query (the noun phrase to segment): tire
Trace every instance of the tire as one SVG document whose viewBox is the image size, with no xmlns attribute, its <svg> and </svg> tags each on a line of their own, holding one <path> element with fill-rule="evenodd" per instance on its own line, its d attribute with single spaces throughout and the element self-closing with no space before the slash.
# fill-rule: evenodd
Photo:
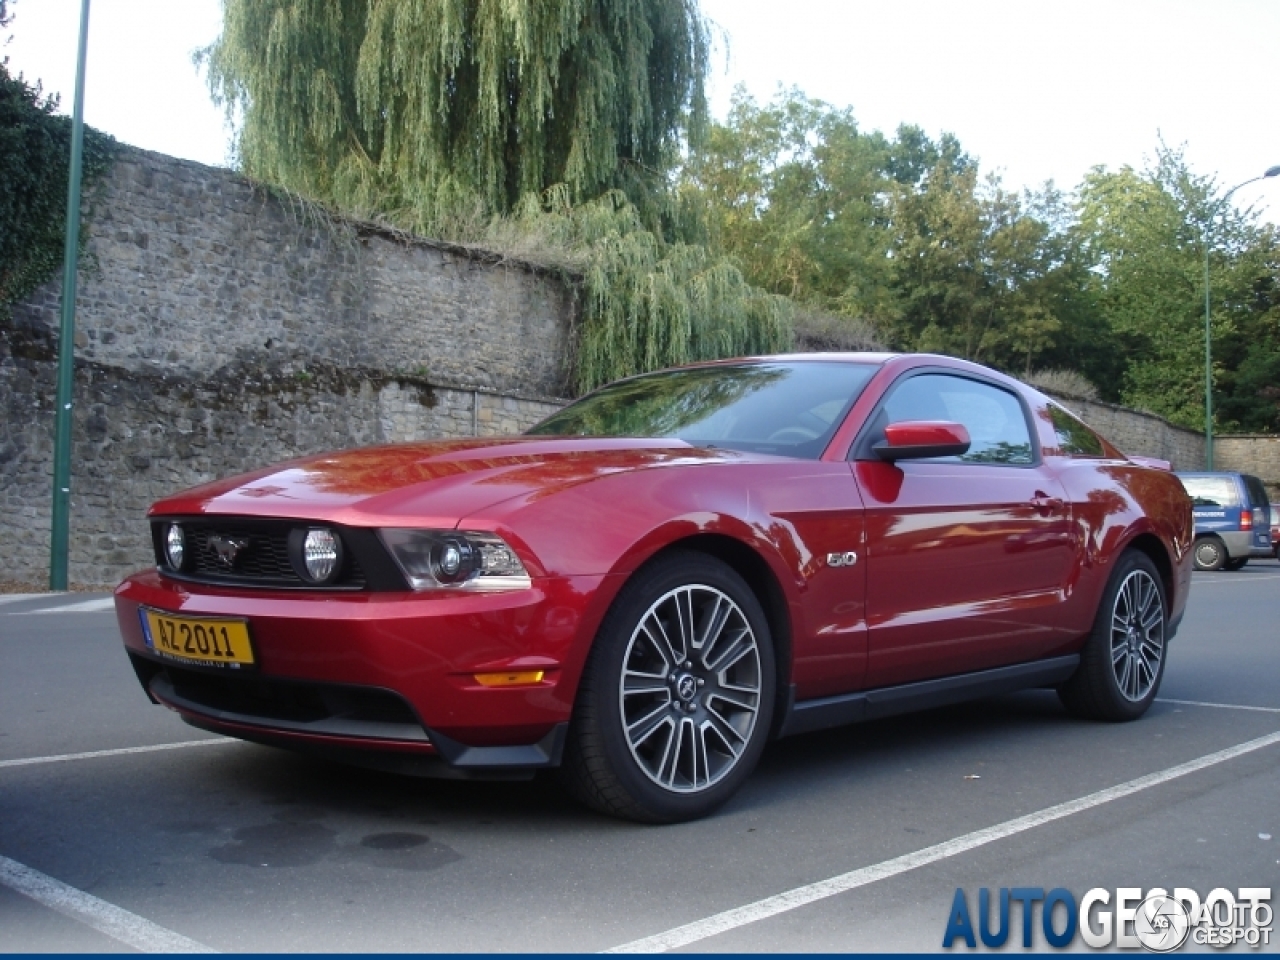
<svg viewBox="0 0 1280 960">
<path fill-rule="evenodd" d="M 646 823 L 669 823 L 696 819 L 712 812 L 736 792 L 760 759 L 771 725 L 775 695 L 775 660 L 768 624 L 757 598 L 738 574 L 716 559 L 692 552 L 668 555 L 641 569 L 619 594 L 601 626 L 587 661 L 572 716 L 561 777 L 569 791 L 589 806 L 614 816 Z"/>
<path fill-rule="evenodd" d="M 1164 674 L 1167 657 L 1167 603 L 1163 582 L 1152 560 L 1140 551 L 1130 550 L 1121 555 L 1105 589 L 1090 635 L 1081 652 L 1081 662 L 1076 672 L 1057 692 L 1070 713 L 1088 719 L 1118 722 L 1135 720 L 1145 713 L 1156 696 Z"/>
<path fill-rule="evenodd" d="M 1193 546 L 1193 565 L 1196 570 L 1205 571 L 1216 571 L 1222 569 L 1229 558 L 1224 544 L 1217 537 L 1204 537 L 1196 540 Z"/>
<path fill-rule="evenodd" d="M 1237 571 L 1245 567 L 1249 561 L 1249 557 L 1230 559 L 1224 563 L 1223 567 L 1226 571 L 1233 572 Z"/>
</svg>

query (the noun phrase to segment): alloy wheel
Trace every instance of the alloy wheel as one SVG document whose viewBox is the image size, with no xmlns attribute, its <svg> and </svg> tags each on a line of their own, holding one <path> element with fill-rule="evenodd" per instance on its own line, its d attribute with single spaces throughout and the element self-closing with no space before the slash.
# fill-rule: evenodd
<svg viewBox="0 0 1280 960">
<path fill-rule="evenodd" d="M 1119 691 L 1129 702 L 1139 702 L 1148 695 L 1159 674 L 1165 650 L 1165 616 L 1159 588 L 1147 570 L 1138 569 L 1126 577 L 1116 595 L 1112 612 L 1110 633 L 1112 666 Z"/>
<path fill-rule="evenodd" d="M 706 585 L 692 584 L 670 590 L 653 603 L 632 632 L 624 657 L 619 689 L 619 702 L 626 743 L 641 772 L 664 790 L 686 794 L 704 791 L 730 774 L 751 741 L 762 700 L 762 677 L 759 643 L 743 610 L 726 593 Z"/>
</svg>

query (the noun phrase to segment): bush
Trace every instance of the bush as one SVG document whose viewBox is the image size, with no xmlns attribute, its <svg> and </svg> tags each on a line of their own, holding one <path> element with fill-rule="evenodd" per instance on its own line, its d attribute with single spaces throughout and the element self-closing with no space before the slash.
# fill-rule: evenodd
<svg viewBox="0 0 1280 960">
<path fill-rule="evenodd" d="M 1045 392 L 1073 399 L 1089 401 L 1098 400 L 1099 390 L 1081 374 L 1073 370 L 1057 369 L 1034 371 L 1024 379 L 1031 385 Z"/>
<path fill-rule="evenodd" d="M 54 114 L 58 104 L 56 96 L 44 96 L 40 85 L 29 86 L 22 76 L 12 77 L 5 62 L 0 62 L 0 319 L 6 317 L 12 306 L 57 274 L 63 260 L 71 133 L 71 119 Z M 114 138 L 86 127 L 84 145 L 83 182 L 86 191 L 109 169 L 115 150 Z M 81 244 L 87 235 L 82 228 Z"/>
</svg>

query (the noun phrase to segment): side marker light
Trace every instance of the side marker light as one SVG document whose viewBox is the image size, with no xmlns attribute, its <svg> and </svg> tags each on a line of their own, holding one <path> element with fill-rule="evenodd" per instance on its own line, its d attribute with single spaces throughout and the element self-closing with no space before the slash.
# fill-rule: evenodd
<svg viewBox="0 0 1280 960">
<path fill-rule="evenodd" d="M 477 682 L 484 686 L 493 687 L 524 685 L 540 683 L 543 679 L 545 671 L 539 670 L 535 671 L 521 671 L 490 673 L 479 673 L 474 675 Z"/>
</svg>

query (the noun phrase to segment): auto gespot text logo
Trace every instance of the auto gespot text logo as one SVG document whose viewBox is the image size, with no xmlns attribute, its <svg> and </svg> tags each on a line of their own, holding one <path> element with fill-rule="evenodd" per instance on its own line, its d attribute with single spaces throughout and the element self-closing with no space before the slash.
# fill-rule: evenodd
<svg viewBox="0 0 1280 960">
<path fill-rule="evenodd" d="M 1066 888 L 1013 887 L 993 890 L 983 887 L 972 901 L 962 887 L 955 892 L 942 943 L 944 950 L 960 946 L 998 949 L 1020 941 L 1023 948 L 1033 948 L 1037 926 L 1048 946 L 1064 950 L 1078 939 L 1090 948 L 1144 949 L 1162 954 L 1190 944 L 1220 948 L 1243 944 L 1256 948 L 1271 944 L 1273 913 L 1270 887 L 1215 888 L 1202 898 L 1194 889 L 1179 887 L 1170 892 L 1162 888 L 1092 888 L 1079 900 Z"/>
</svg>

